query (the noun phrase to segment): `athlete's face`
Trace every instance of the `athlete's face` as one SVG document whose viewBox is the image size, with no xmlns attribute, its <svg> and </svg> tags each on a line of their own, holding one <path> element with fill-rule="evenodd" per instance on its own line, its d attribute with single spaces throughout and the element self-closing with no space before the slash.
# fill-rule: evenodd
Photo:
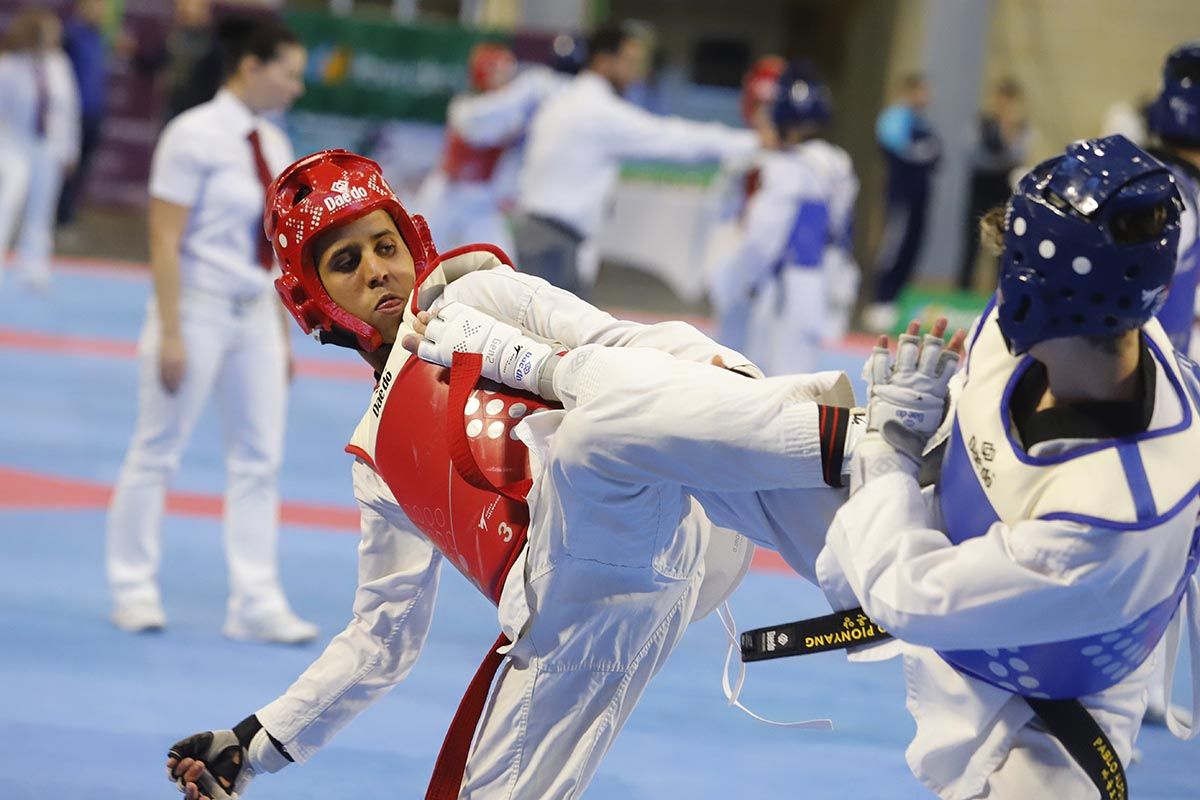
<svg viewBox="0 0 1200 800">
<path fill-rule="evenodd" d="M 320 236 L 314 244 L 314 255 L 317 259 L 318 274 L 328 294 L 339 307 L 375 328 L 381 335 L 385 344 L 394 344 L 408 297 L 415 282 L 415 267 L 413 258 L 390 215 L 385 210 L 378 210 Z"/>
</svg>

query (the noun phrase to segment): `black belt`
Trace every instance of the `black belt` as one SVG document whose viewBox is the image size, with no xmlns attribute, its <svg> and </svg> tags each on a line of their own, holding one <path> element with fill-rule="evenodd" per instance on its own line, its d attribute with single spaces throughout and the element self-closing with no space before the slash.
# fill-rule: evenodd
<svg viewBox="0 0 1200 800">
<path fill-rule="evenodd" d="M 526 213 L 526 217 L 531 220 L 551 228 L 571 239 L 577 244 L 585 238 L 583 234 L 573 227 L 559 220 L 538 214 Z"/>
<path fill-rule="evenodd" d="M 891 635 L 868 618 L 860 607 L 834 613 L 829 615 L 745 631 L 740 636 L 741 655 L 744 663 L 842 649 L 891 639 Z M 1128 800 L 1128 789 L 1124 769 L 1111 742 L 1092 716 L 1077 699 L 1054 700 L 1023 697 L 1040 719 L 1049 733 L 1056 737 L 1097 788 L 1103 800 Z"/>
</svg>

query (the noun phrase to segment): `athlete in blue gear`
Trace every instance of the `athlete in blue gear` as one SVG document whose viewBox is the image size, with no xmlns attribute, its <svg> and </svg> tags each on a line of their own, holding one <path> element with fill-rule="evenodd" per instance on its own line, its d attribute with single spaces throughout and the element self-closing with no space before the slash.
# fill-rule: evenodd
<svg viewBox="0 0 1200 800">
<path fill-rule="evenodd" d="M 1158 641 L 1165 636 L 1168 661 L 1173 661 L 1183 628 L 1200 643 L 1200 588 L 1195 577 L 1200 484 L 1200 370 L 1177 353 L 1154 315 L 1162 307 L 1174 270 L 1181 206 L 1175 179 L 1167 168 L 1121 136 L 1075 143 L 1025 176 L 1003 211 L 984 218 L 985 240 L 1002 241 L 999 291 L 971 332 L 962 369 L 950 383 L 951 408 L 928 443 L 926 437 L 941 416 L 942 384 L 932 379 L 915 337 L 903 337 L 895 365 L 881 346 L 868 363 L 868 431 L 853 455 L 851 498 L 835 517 L 817 567 L 822 584 L 835 606 L 857 605 L 898 639 L 905 658 L 909 704 L 918 728 L 906 756 L 916 777 L 942 798 L 1091 797 L 1126 797 L 1116 759 L 1128 762 L 1142 719 Z M 939 479 L 925 491 L 917 483 L 918 466 L 935 444 L 944 447 Z M 1169 728 L 1187 738 L 1193 732 L 1178 719 L 1168 718 Z M 1200 668 L 1193 669 L 1192 687 L 1200 687 Z"/>
<path fill-rule="evenodd" d="M 823 137 L 833 112 L 829 89 L 805 62 L 789 64 L 778 79 L 770 118 L 779 146 L 759 155 L 759 188 L 748 200 L 738 245 L 713 267 L 711 296 L 720 318 L 735 316 L 739 306 L 749 306 L 744 352 L 769 376 L 814 371 L 822 342 L 839 339 L 846 333 L 859 282 L 859 270 L 850 249 L 853 209 L 859 186 L 849 154 Z"/>
<path fill-rule="evenodd" d="M 1196 317 L 1196 295 L 1200 272 L 1200 163 L 1200 40 L 1175 48 L 1164 64 L 1162 90 L 1150 108 L 1149 128 L 1159 142 L 1148 151 L 1168 166 L 1179 185 L 1185 206 L 1181 221 L 1181 230 L 1175 275 L 1165 304 L 1157 316 L 1179 352 L 1188 353 Z"/>
</svg>

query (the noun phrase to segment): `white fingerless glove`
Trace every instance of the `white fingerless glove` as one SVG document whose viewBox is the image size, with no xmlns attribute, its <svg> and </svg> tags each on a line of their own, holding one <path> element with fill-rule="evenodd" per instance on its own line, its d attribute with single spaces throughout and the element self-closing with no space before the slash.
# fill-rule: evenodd
<svg viewBox="0 0 1200 800">
<path fill-rule="evenodd" d="M 418 345 L 417 355 L 424 360 L 444 366 L 450 366 L 455 352 L 480 353 L 483 357 L 482 376 L 506 386 L 553 399 L 550 380 L 541 380 L 557 350 L 550 345 L 531 338 L 517 328 L 461 303 L 451 302 L 441 307 L 427 325 L 423 340 Z"/>
<path fill-rule="evenodd" d="M 872 478 L 894 471 L 904 471 L 916 477 L 925 445 L 942 422 L 949 382 L 957 367 L 959 355 L 944 349 L 944 341 L 939 337 L 929 336 L 921 337 L 904 334 L 899 337 L 897 352 L 894 363 L 887 348 L 876 346 L 865 365 L 863 376 L 868 383 L 867 431 L 854 450 L 851 480 L 851 494 Z"/>
</svg>

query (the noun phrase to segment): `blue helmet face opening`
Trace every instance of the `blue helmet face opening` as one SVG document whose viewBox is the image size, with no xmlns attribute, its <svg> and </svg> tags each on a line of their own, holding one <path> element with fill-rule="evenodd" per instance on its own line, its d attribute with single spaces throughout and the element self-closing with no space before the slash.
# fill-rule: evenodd
<svg viewBox="0 0 1200 800">
<path fill-rule="evenodd" d="M 1151 105 L 1148 119 L 1150 130 L 1166 142 L 1192 147 L 1200 147 L 1200 41 L 1177 47 L 1168 57 L 1163 69 L 1162 88 L 1159 95 Z"/>
<path fill-rule="evenodd" d="M 781 131 L 803 124 L 819 126 L 827 124 L 832 117 L 832 98 L 828 86 L 818 78 L 810 65 L 805 62 L 794 62 L 780 75 L 772 116 L 773 123 Z"/>
<path fill-rule="evenodd" d="M 1173 177 L 1165 166 L 1120 135 L 1073 143 L 1064 154 L 1042 163 L 1022 178 L 1007 207 L 999 286 L 999 323 L 1013 354 L 1023 353 L 1042 341 L 1064 337 L 1110 337 L 1142 325 L 1161 308 L 1174 272 L 1182 206 Z"/>
</svg>

